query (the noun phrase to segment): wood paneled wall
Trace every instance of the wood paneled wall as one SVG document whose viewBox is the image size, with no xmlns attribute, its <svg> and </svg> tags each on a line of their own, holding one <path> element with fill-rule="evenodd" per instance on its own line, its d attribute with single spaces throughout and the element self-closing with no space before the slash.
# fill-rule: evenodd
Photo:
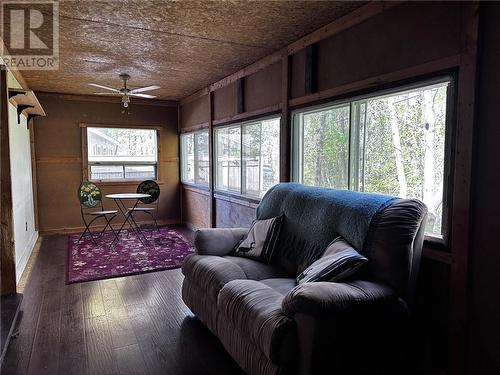
<svg viewBox="0 0 500 375">
<path fill-rule="evenodd" d="M 182 186 L 182 205 L 183 221 L 190 224 L 194 228 L 206 228 L 211 226 L 210 219 L 210 192 L 205 190 L 192 188 L 188 186 Z"/>
<path fill-rule="evenodd" d="M 477 120 L 475 131 L 474 165 L 471 219 L 472 225 L 472 245 L 470 250 L 471 266 L 469 310 L 470 316 L 468 327 L 469 337 L 469 356 L 468 366 L 469 374 L 500 374 L 500 300 L 498 291 L 500 283 L 500 246 L 499 242 L 500 222 L 498 218 L 500 210 L 499 190 L 500 184 L 500 169 L 497 164 L 499 160 L 500 128 L 498 118 L 500 78 L 500 2 L 489 2 L 481 4 L 480 19 L 480 37 L 478 67 L 478 89 Z"/>
<path fill-rule="evenodd" d="M 82 226 L 79 203 L 76 195 L 77 189 L 82 179 L 82 140 L 80 124 L 139 125 L 161 127 L 160 135 L 161 149 L 159 164 L 160 185 L 161 193 L 158 219 L 162 223 L 175 223 L 180 221 L 179 162 L 178 154 L 177 111 L 176 106 L 165 106 L 130 104 L 130 114 L 122 114 L 122 107 L 117 102 L 92 101 L 84 97 L 39 93 L 38 97 L 48 117 L 36 118 L 34 124 L 36 128 L 35 137 L 39 229 L 42 234 L 61 232 L 70 232 L 80 230 Z M 115 192 L 135 192 L 137 183 L 100 183 L 103 194 Z M 112 207 L 114 202 L 104 199 L 105 205 Z"/>
<path fill-rule="evenodd" d="M 414 355 L 421 359 L 422 372 L 431 373 L 463 373 L 465 357 L 465 338 L 469 236 L 469 218 L 472 144 L 478 16 L 479 4 L 451 2 L 373 2 L 235 73 L 180 101 L 181 114 L 180 129 L 186 131 L 197 126 L 191 122 L 194 117 L 204 119 L 200 127 L 208 128 L 274 113 L 281 113 L 282 119 L 282 181 L 289 181 L 290 155 L 290 111 L 296 109 L 405 83 L 441 74 L 454 74 L 458 77 L 453 146 L 453 188 L 449 198 L 455 209 L 450 211 L 451 225 L 448 245 L 439 247 L 427 245 L 424 251 L 424 260 L 421 272 L 419 330 L 419 341 L 422 345 Z M 214 226 L 247 226 L 254 214 L 254 208 L 240 199 L 219 199 L 210 186 L 211 212 L 205 212 L 198 223 L 210 223 Z M 190 193 L 183 196 L 183 216 L 186 221 L 195 216 L 186 200 L 193 199 L 197 187 L 191 187 Z M 423 313 L 432 307 L 436 314 Z M 237 105 L 243 102 L 243 112 L 239 111 Z"/>
<path fill-rule="evenodd" d="M 197 99 L 185 104 L 185 105 L 180 107 L 180 118 L 182 119 L 181 124 L 181 131 L 191 131 L 196 130 L 202 128 L 207 128 L 209 120 L 209 106 L 208 95 L 204 95 Z"/>
</svg>

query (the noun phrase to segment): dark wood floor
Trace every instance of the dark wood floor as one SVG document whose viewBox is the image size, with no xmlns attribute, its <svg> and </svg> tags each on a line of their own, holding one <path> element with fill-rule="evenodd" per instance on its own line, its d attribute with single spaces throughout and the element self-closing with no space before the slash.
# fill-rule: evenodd
<svg viewBox="0 0 500 375">
<path fill-rule="evenodd" d="M 181 300 L 182 275 L 180 269 L 164 271 L 113 279 L 66 285 L 67 236 L 51 236 L 44 239 L 25 289 L 17 337 L 11 341 L 7 354 L 1 369 L 1 374 L 24 374 L 49 375 L 92 374 L 100 375 L 111 374 L 242 374 L 241 370 L 224 350 L 219 342 L 192 314 Z"/>
</svg>

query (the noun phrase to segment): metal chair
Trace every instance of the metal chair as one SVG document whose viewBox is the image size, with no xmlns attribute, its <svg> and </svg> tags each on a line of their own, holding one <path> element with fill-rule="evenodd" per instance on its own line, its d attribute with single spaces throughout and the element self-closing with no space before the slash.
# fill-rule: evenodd
<svg viewBox="0 0 500 375">
<path fill-rule="evenodd" d="M 129 208 L 129 211 L 134 211 L 130 214 L 133 216 L 135 212 L 142 212 L 148 214 L 153 220 L 156 228 L 159 233 L 160 231 L 157 223 L 156 216 L 158 211 L 160 191 L 160 187 L 155 181 L 151 180 L 145 180 L 138 185 L 136 192 L 143 194 L 149 194 L 151 197 L 139 199 L 139 204 L 134 208 Z"/>
<path fill-rule="evenodd" d="M 108 226 L 116 237 L 117 236 L 110 222 L 116 217 L 118 210 L 104 210 L 101 191 L 99 187 L 93 183 L 85 181 L 80 184 L 77 194 L 80 203 L 82 219 L 85 225 L 85 231 L 82 233 L 77 242 L 80 242 L 84 235 L 88 232 L 95 244 L 98 245 L 96 239 L 99 239 L 105 231 Z M 94 237 L 94 234 L 91 232 L 90 227 L 95 220 L 100 218 L 104 218 L 106 222 L 105 226 L 101 231 L 98 236 Z M 86 221 L 90 218 L 92 218 L 90 221 Z M 100 210 L 95 210 L 99 208 L 100 206 Z"/>
</svg>

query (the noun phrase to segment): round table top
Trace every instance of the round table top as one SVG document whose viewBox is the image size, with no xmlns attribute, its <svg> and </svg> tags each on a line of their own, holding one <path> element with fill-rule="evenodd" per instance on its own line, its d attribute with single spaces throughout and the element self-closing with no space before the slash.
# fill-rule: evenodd
<svg viewBox="0 0 500 375">
<path fill-rule="evenodd" d="M 152 195 L 149 194 L 137 193 L 118 193 L 114 194 L 109 194 L 104 196 L 111 199 L 135 199 L 148 198 Z"/>
</svg>

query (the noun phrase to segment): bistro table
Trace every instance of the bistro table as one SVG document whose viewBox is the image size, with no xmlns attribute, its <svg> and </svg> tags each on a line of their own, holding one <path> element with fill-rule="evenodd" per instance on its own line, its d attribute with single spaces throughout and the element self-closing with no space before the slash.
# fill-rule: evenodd
<svg viewBox="0 0 500 375">
<path fill-rule="evenodd" d="M 126 223 L 128 223 L 131 229 L 137 236 L 143 245 L 147 245 L 145 244 L 144 239 L 147 243 L 147 239 L 140 229 L 140 227 L 135 220 L 132 214 L 137 206 L 140 200 L 144 198 L 148 198 L 152 195 L 148 194 L 138 193 L 117 193 L 115 194 L 109 194 L 105 196 L 106 198 L 113 199 L 125 219 L 117 233 L 115 238 L 111 244 L 112 246 L 115 241 L 119 240 L 119 236 Z M 135 200 L 135 203 L 131 209 L 127 209 L 127 208 L 124 202 L 126 200 Z"/>
</svg>

